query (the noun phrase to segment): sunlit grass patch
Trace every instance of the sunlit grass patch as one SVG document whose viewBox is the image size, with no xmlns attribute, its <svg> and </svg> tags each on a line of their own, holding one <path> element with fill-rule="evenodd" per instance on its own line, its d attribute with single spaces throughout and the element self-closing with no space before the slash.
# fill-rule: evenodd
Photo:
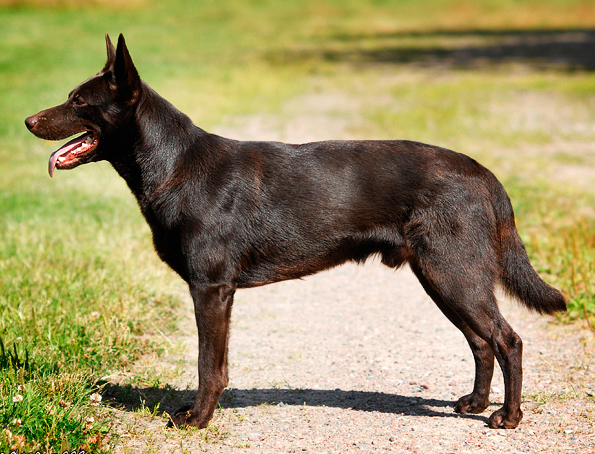
<svg viewBox="0 0 595 454">
<path fill-rule="evenodd" d="M 22 7 L 53 8 L 81 8 L 98 7 L 117 8 L 117 9 L 137 7 L 147 2 L 144 0 L 61 0 L 0 0 L 0 7 L 11 7 L 15 8 Z"/>
<path fill-rule="evenodd" d="M 510 180 L 505 182 L 512 200 L 520 233 L 526 245 L 534 267 L 549 283 L 560 288 L 567 298 L 568 306 L 568 313 L 558 315 L 561 320 L 571 320 L 584 319 L 591 329 L 595 329 L 595 217 L 591 210 L 595 203 L 595 198 L 567 189 L 549 187 L 542 182 L 531 186 L 522 182 Z M 573 212 L 571 217 L 567 214 L 570 208 Z"/>
<path fill-rule="evenodd" d="M 0 385 L 0 398 L 4 404 L 0 416 L 0 423 L 3 429 L 0 433 L 0 446 L 7 451 L 31 452 L 38 451 L 52 452 L 58 449 L 62 452 L 71 449 L 92 452 L 102 452 L 109 449 L 117 438 L 110 430 L 110 420 L 109 413 L 99 405 L 101 399 L 84 370 L 78 371 L 65 367 L 56 375 L 54 368 L 41 366 L 30 369 L 9 367 L 2 370 Z"/>
<path fill-rule="evenodd" d="M 0 191 L 0 208 L 4 214 L 0 221 L 3 240 L 0 244 L 0 333 L 8 360 L 0 363 L 0 401 L 11 403 L 21 386 L 25 392 L 20 394 L 24 400 L 0 407 L 0 423 L 8 432 L 0 435 L 0 450 L 8 451 L 14 446 L 21 450 L 55 452 L 87 446 L 89 452 L 109 451 L 116 438 L 110 431 L 111 412 L 97 408 L 89 400 L 93 393 L 101 392 L 100 379 L 106 374 L 125 369 L 149 352 L 164 352 L 164 340 L 157 332 L 175 328 L 178 299 L 165 291 L 171 288 L 171 274 L 153 253 L 149 233 L 133 201 L 123 188 L 100 191 L 101 184 L 97 184 L 97 197 L 90 197 L 76 174 L 62 180 L 63 188 L 52 188 L 32 178 L 31 172 L 23 172 L 19 182 L 21 191 Z M 87 177 L 95 173 L 91 165 Z M 103 170 L 95 169 L 100 178 Z M 19 361 L 10 360 L 18 355 Z"/>
</svg>

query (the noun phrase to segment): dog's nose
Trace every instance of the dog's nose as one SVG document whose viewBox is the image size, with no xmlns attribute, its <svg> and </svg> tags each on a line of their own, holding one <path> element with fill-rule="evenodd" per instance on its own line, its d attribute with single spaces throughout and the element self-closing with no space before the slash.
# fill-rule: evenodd
<svg viewBox="0 0 595 454">
<path fill-rule="evenodd" d="M 38 121 L 37 117 L 35 116 L 30 116 L 32 117 L 28 117 L 25 121 L 25 123 L 28 129 L 31 130 L 37 125 Z"/>
</svg>

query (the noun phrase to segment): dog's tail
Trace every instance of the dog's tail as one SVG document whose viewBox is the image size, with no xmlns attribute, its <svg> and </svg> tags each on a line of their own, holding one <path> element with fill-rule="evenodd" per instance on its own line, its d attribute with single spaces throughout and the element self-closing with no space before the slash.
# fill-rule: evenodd
<svg viewBox="0 0 595 454">
<path fill-rule="evenodd" d="M 544 282 L 539 276 L 532 266 L 523 243 L 516 228 L 513 210 L 509 197 L 500 183 L 496 182 L 493 193 L 494 197 L 494 206 L 500 243 L 502 271 L 501 281 L 507 294 L 517 299 L 528 308 L 543 314 L 550 314 L 561 311 L 566 311 L 566 302 L 561 292 Z"/>
</svg>

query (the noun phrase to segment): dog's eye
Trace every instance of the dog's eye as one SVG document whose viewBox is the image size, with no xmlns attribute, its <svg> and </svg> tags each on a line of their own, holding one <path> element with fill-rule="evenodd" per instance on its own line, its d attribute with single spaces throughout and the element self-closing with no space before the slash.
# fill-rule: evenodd
<svg viewBox="0 0 595 454">
<path fill-rule="evenodd" d="M 74 97 L 72 101 L 74 105 L 81 106 L 83 106 L 87 104 L 80 96 L 81 95 L 78 95 Z"/>
</svg>

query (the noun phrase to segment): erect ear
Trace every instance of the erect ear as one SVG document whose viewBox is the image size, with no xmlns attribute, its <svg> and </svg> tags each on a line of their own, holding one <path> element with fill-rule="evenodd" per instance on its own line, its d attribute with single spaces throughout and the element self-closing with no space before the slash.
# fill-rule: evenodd
<svg viewBox="0 0 595 454">
<path fill-rule="evenodd" d="M 110 50 L 111 41 L 108 45 L 108 60 L 111 56 L 111 53 L 114 52 L 113 62 L 109 67 L 112 73 L 112 81 L 115 85 L 119 98 L 124 100 L 132 104 L 137 101 L 141 91 L 141 80 L 129 54 L 123 35 L 120 34 L 118 40 L 116 51 L 113 51 L 113 45 Z"/>
<path fill-rule="evenodd" d="M 104 72 L 106 71 L 111 67 L 112 67 L 115 61 L 116 57 L 116 51 L 114 47 L 108 34 L 106 32 L 105 38 L 106 42 L 107 56 L 107 60 L 103 70 Z"/>
</svg>

